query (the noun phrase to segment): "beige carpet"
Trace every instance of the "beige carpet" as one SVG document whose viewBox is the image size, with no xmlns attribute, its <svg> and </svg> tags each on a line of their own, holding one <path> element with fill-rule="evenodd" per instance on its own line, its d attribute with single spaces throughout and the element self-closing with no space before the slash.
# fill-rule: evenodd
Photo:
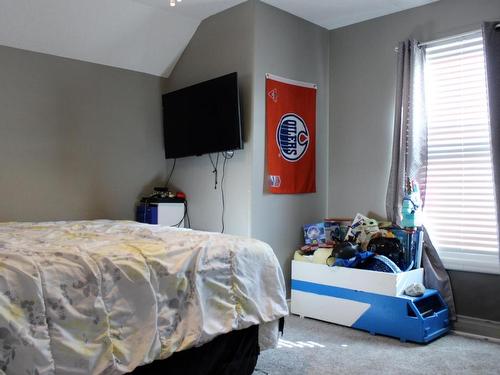
<svg viewBox="0 0 500 375">
<path fill-rule="evenodd" d="M 500 374 L 500 344 L 449 334 L 427 345 L 408 343 L 402 343 L 397 339 L 380 336 L 373 336 L 368 333 L 311 319 L 290 316 L 286 320 L 285 331 L 280 348 L 261 352 L 254 375 L 314 375 L 337 374 L 426 374 L 434 375 L 450 374 Z"/>
</svg>

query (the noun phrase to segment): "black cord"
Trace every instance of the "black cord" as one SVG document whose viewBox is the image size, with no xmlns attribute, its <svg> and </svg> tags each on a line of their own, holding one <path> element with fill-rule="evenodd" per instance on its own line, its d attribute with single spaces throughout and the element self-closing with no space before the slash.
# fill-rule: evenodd
<svg viewBox="0 0 500 375">
<path fill-rule="evenodd" d="M 188 211 L 188 207 L 187 200 L 184 200 L 184 211 L 182 219 L 176 224 L 170 226 L 179 228 L 180 226 L 183 222 L 184 220 L 185 228 L 190 228 L 190 220 Z M 186 224 L 187 222 L 187 226 Z"/>
<path fill-rule="evenodd" d="M 214 173 L 215 177 L 214 189 L 216 190 L 217 189 L 218 177 L 218 173 L 219 155 L 221 154 L 217 153 L 215 164 L 212 158 L 212 155 L 209 153 L 208 155 L 211 163 L 213 167 L 212 173 Z"/>
<path fill-rule="evenodd" d="M 187 222 L 187 228 L 191 228 L 190 218 L 189 216 L 188 203 L 186 199 L 184 203 L 185 205 L 185 214 Z"/>
<path fill-rule="evenodd" d="M 224 233 L 225 229 L 225 223 L 224 219 L 225 213 L 225 201 L 224 186 L 225 170 L 228 159 L 229 161 L 234 155 L 235 154 L 231 151 L 227 152 L 223 152 L 222 155 L 224 159 L 223 164 L 222 170 L 221 185 L 221 189 L 222 209 L 222 218 L 221 216 L 222 228 L 221 233 Z"/>
<path fill-rule="evenodd" d="M 226 158 L 224 158 L 222 171 L 221 186 L 222 209 L 222 218 L 221 216 L 222 228 L 221 233 L 224 233 L 225 227 L 224 214 L 225 216 L 225 202 L 224 187 L 223 182 L 224 184 L 225 170 L 226 164 L 228 159 Z"/>
<path fill-rule="evenodd" d="M 167 179 L 166 185 L 164 185 L 168 188 L 169 183 L 173 173 L 175 169 L 176 163 L 176 158 L 174 158 L 173 166 L 172 166 L 171 170 Z"/>
</svg>

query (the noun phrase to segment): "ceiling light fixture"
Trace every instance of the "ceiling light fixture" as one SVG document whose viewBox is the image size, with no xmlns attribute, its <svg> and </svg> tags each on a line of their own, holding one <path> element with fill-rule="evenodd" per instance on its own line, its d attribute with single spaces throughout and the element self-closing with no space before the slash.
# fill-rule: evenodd
<svg viewBox="0 0 500 375">
<path fill-rule="evenodd" d="M 173 7 L 175 6 L 177 2 L 182 2 L 182 0 L 170 0 L 170 6 Z"/>
</svg>

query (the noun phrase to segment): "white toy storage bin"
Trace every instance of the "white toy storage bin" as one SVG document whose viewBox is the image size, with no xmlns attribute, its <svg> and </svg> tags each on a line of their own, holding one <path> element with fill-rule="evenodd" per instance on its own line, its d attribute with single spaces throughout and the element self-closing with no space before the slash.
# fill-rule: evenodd
<svg viewBox="0 0 500 375">
<path fill-rule="evenodd" d="M 411 341 L 421 343 L 428 343 L 449 331 L 448 309 L 444 301 L 437 291 L 429 289 L 420 297 L 410 297 L 403 294 L 404 288 L 413 283 L 423 283 L 423 268 L 394 274 L 367 270 L 337 267 L 294 261 L 292 265 L 292 291 L 291 312 L 297 314 L 367 331 L 373 334 L 381 334 L 398 338 L 402 341 Z"/>
<path fill-rule="evenodd" d="M 371 305 L 344 298 L 339 298 L 293 289 L 294 280 L 364 292 L 388 296 L 401 296 L 405 288 L 412 283 L 423 283 L 423 269 L 417 269 L 396 274 L 351 268 L 341 267 L 329 267 L 325 265 L 304 262 L 292 261 L 291 313 L 351 327 L 356 321 Z"/>
</svg>

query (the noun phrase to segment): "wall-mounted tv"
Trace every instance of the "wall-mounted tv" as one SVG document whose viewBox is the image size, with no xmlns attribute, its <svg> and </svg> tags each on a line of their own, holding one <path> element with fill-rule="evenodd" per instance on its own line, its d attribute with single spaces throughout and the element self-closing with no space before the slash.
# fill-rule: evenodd
<svg viewBox="0 0 500 375">
<path fill-rule="evenodd" d="M 242 131 L 237 74 L 235 72 L 163 95 L 163 110 L 164 132 L 165 155 L 167 159 L 206 154 L 241 149 L 243 148 Z"/>
</svg>

